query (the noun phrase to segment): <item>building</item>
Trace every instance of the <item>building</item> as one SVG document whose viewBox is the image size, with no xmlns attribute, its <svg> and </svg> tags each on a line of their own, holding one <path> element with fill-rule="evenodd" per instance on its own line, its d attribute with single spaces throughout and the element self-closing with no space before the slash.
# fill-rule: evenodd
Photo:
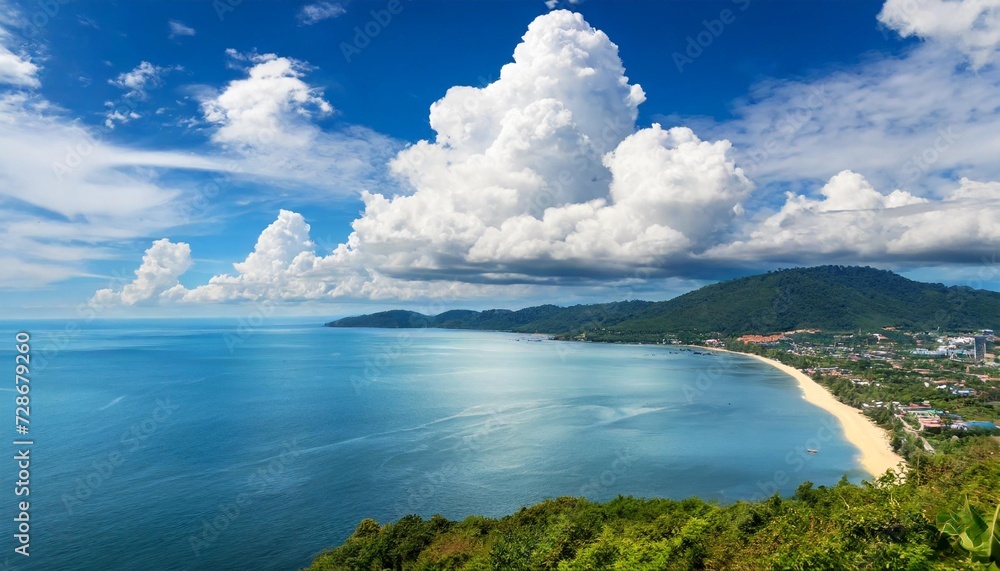
<svg viewBox="0 0 1000 571">
<path fill-rule="evenodd" d="M 986 361 L 986 354 L 987 336 L 975 336 L 974 341 L 975 361 Z"/>
<path fill-rule="evenodd" d="M 782 340 L 786 340 L 787 338 L 784 334 L 762 335 L 754 335 L 750 334 L 748 335 L 744 335 L 738 338 L 738 340 L 744 343 L 767 344 L 775 344 Z"/>
</svg>

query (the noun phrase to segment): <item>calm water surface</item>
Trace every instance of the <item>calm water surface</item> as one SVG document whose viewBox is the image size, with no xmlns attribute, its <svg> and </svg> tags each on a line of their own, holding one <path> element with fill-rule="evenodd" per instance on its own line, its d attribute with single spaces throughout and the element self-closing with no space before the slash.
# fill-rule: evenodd
<svg viewBox="0 0 1000 571">
<path fill-rule="evenodd" d="M 0 385 L 0 425 L 8 427 L 8 460 L 1 462 L 4 559 L 15 569 L 294 569 L 307 565 L 318 551 L 342 542 L 365 516 L 387 521 L 411 513 L 461 518 L 473 514 L 499 516 L 550 497 L 574 494 L 605 501 L 619 494 L 679 498 L 695 495 L 725 502 L 793 491 L 804 480 L 830 485 L 846 473 L 854 482 L 866 476 L 832 416 L 804 401 L 792 378 L 750 358 L 723 354 L 708 356 L 674 348 L 537 341 L 517 334 L 427 330 L 330 329 L 300 320 L 240 329 L 236 320 L 110 320 L 79 324 L 80 330 L 66 334 L 62 321 L 0 322 L 0 360 L 9 370 L 7 387 Z M 13 555 L 14 479 L 14 334 L 20 329 L 32 333 L 31 410 L 31 558 Z"/>
</svg>

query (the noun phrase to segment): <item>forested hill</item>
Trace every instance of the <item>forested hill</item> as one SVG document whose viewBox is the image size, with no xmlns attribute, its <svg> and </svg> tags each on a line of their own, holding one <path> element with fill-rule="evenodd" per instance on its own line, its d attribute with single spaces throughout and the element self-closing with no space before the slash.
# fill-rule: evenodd
<svg viewBox="0 0 1000 571">
<path fill-rule="evenodd" d="M 397 310 L 341 319 L 325 324 L 331 327 L 440 328 L 492 330 L 577 336 L 584 333 L 590 338 L 675 334 L 683 336 L 724 335 L 777 332 L 798 329 L 820 329 L 826 331 L 868 330 L 886 326 L 925 330 L 939 327 L 949 330 L 1000 328 L 1000 293 L 966 287 L 916 282 L 891 272 L 867 267 L 821 266 L 782 270 L 713 284 L 664 302 L 629 301 L 567 307 L 545 305 L 518 310 L 449 311 L 433 317 L 410 311 Z"/>
</svg>

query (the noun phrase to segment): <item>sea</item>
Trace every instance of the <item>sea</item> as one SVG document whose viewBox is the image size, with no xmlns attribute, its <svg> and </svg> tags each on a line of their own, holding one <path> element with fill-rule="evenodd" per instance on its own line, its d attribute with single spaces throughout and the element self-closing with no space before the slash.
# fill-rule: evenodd
<svg viewBox="0 0 1000 571">
<path fill-rule="evenodd" d="M 621 496 L 682 498 L 695 496 L 724 503 L 793 493 L 800 484 L 832 485 L 846 475 L 853 483 L 868 478 L 834 416 L 805 401 L 793 378 L 749 357 L 675 346 L 606 344 L 558 341 L 535 335 L 475 331 L 325 328 L 321 318 L 0 321 L 0 368 L 7 367 L 0 388 L 0 422 L 7 452 L 0 461 L 1 569 L 73 570 L 78 569 L 297 569 L 308 566 L 315 555 L 344 541 L 364 517 L 387 523 L 410 513 L 459 519 L 475 514 L 498 517 L 548 498 L 579 495 L 600 502 Z M 18 351 L 27 351 L 31 362 L 20 381 L 15 377 Z M 28 383 L 26 409 L 16 414 L 17 385 Z M 27 542 L 28 557 L 14 551 Z M 27 348 L 17 339 L 27 333 Z"/>
</svg>

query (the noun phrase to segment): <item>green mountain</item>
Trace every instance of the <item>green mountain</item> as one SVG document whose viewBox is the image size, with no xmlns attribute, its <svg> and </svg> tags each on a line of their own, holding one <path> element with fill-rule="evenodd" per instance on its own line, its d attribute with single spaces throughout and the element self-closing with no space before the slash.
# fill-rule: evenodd
<svg viewBox="0 0 1000 571">
<path fill-rule="evenodd" d="M 685 338 L 719 335 L 723 336 L 807 329 L 834 331 L 868 330 L 889 326 L 915 330 L 1000 328 L 1000 293 L 960 286 L 947 286 L 913 281 L 891 272 L 867 267 L 821 266 L 782 270 L 713 284 L 664 302 L 629 301 L 567 307 L 545 305 L 518 310 L 449 311 L 433 317 L 410 311 L 397 310 L 341 319 L 325 324 L 331 327 L 431 328 L 472 329 L 554 334 L 570 337 L 585 334 L 589 340 L 623 340 L 675 335 Z"/>
</svg>

